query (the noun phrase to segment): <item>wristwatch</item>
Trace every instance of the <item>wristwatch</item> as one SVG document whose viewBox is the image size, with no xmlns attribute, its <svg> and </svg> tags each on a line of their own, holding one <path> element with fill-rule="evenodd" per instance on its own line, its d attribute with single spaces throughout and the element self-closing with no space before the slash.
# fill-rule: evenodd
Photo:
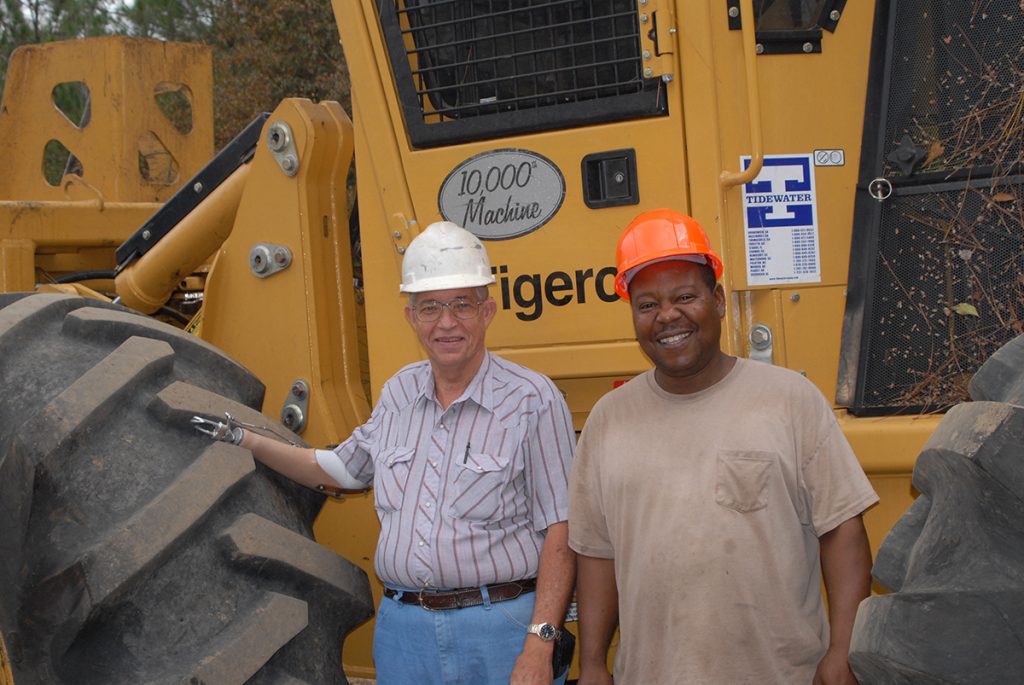
<svg viewBox="0 0 1024 685">
<path fill-rule="evenodd" d="M 527 632 L 535 635 L 545 642 L 549 642 L 558 637 L 560 631 L 551 624 L 549 623 L 541 623 L 528 625 Z"/>
</svg>

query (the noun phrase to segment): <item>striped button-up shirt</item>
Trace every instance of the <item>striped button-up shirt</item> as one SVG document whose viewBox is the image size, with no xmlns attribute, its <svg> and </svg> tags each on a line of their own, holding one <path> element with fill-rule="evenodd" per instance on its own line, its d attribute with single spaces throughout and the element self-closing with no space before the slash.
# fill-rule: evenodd
<svg viewBox="0 0 1024 685">
<path fill-rule="evenodd" d="M 461 397 L 444 410 L 436 400 L 430 362 L 408 365 L 387 381 L 369 420 L 334 450 L 335 463 L 330 456 L 319 461 L 328 474 L 340 464 L 355 478 L 374 487 L 375 505 L 382 527 L 375 558 L 376 573 L 386 585 L 403 589 L 469 587 L 535 577 L 546 527 L 567 519 L 567 483 L 575 441 L 571 418 L 560 392 L 547 377 L 487 352 L 480 369 Z"/>
</svg>

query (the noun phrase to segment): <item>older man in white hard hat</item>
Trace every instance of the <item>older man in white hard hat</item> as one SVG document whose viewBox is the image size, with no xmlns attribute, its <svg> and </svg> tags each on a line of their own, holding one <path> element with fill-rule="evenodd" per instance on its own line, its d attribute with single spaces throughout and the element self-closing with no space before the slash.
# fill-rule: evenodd
<svg viewBox="0 0 1024 685">
<path fill-rule="evenodd" d="M 560 630 L 575 578 L 575 557 L 567 543 L 567 483 L 575 437 L 569 413 L 560 393 L 549 378 L 487 352 L 484 337 L 497 308 L 486 287 L 495 281 L 484 246 L 473 234 L 448 221 L 432 224 L 411 243 L 403 259 L 401 291 L 410 297 L 404 311 L 430 361 L 407 365 L 385 383 L 370 419 L 333 450 L 300 449 L 235 426 L 195 419 L 197 429 L 251 450 L 258 460 L 308 487 L 336 484 L 344 489 L 373 489 L 382 528 L 375 559 L 376 573 L 386 586 L 373 637 L 378 685 L 507 684 L 564 682 L 567 670 L 553 665 L 571 637 Z"/>
</svg>

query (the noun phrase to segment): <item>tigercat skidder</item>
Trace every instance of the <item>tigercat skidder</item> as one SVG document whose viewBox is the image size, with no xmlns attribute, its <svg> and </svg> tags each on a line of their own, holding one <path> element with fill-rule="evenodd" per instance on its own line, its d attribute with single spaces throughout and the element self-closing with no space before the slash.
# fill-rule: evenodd
<svg viewBox="0 0 1024 685">
<path fill-rule="evenodd" d="M 0 683 L 333 682 L 372 676 L 372 612 L 383 591 L 371 567 L 379 527 L 371 493 L 330 499 L 279 478 L 230 445 L 212 444 L 188 426 L 190 416 L 231 416 L 317 448 L 336 444 L 367 418 L 386 378 L 424 355 L 402 314 L 400 263 L 411 240 L 433 221 L 454 221 L 486 243 L 495 279 L 489 349 L 553 378 L 579 431 L 597 398 L 649 368 L 615 288 L 615 245 L 625 225 L 643 210 L 667 207 L 695 217 L 725 264 L 727 352 L 804 373 L 828 399 L 882 502 L 865 515 L 879 585 L 893 592 L 861 605 L 851 662 L 863 682 L 1009 682 L 1024 672 L 1024 557 L 1020 342 L 999 349 L 1024 331 L 1024 195 L 1022 190 L 1024 15 L 1019 1 L 669 0 L 332 0 L 352 85 L 351 112 L 332 102 L 285 99 L 213 154 L 211 54 L 206 47 L 111 37 L 22 47 L 10 59 L 0 120 L 0 499 Z M 356 187 L 346 184 L 355 157 Z"/>
</svg>

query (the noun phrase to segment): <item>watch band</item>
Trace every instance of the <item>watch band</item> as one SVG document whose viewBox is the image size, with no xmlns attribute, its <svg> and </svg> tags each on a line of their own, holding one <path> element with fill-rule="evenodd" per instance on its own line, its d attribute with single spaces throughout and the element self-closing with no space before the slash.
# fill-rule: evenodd
<svg viewBox="0 0 1024 685">
<path fill-rule="evenodd" d="M 535 635 L 545 642 L 549 642 L 556 639 L 561 632 L 549 623 L 540 623 L 538 624 L 532 624 L 527 627 L 527 632 L 531 634 Z"/>
</svg>

